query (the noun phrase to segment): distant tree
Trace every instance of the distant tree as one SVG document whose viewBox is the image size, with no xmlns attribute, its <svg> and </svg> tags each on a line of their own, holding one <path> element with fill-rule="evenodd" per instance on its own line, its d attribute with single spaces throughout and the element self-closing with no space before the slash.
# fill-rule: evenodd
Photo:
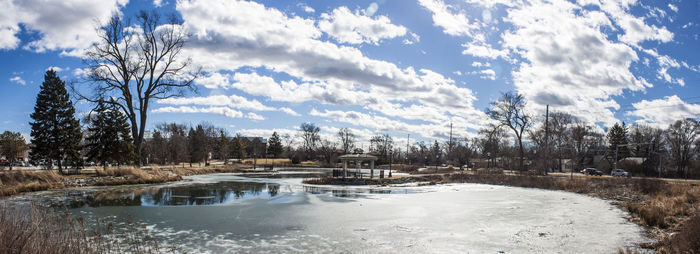
<svg viewBox="0 0 700 254">
<path fill-rule="evenodd" d="M 343 153 L 346 154 L 350 153 L 353 149 L 354 148 L 355 136 L 353 132 L 348 128 L 341 128 L 337 133 L 339 141 L 340 141 L 341 149 L 343 149 Z"/>
<path fill-rule="evenodd" d="M 88 160 L 100 162 L 106 169 L 106 162 L 115 162 L 122 163 L 127 162 L 133 159 L 135 155 L 130 132 L 129 125 L 126 118 L 114 104 L 107 104 L 100 101 L 93 112 L 89 117 L 88 135 L 86 139 L 86 147 Z"/>
<path fill-rule="evenodd" d="M 501 125 L 493 124 L 488 124 L 488 125 L 479 130 L 479 140 L 478 142 L 482 152 L 482 156 L 487 158 L 491 160 L 490 165 L 495 165 L 495 160 L 500 154 L 504 147 L 503 142 L 506 136 L 506 135 Z"/>
<path fill-rule="evenodd" d="M 269 139 L 268 142 L 269 147 L 268 148 L 268 154 L 272 155 L 273 158 L 277 158 L 280 154 L 282 154 L 284 148 L 283 147 L 281 139 L 277 132 L 273 132 L 273 133 Z"/>
<path fill-rule="evenodd" d="M 58 171 L 63 174 L 63 160 L 69 159 L 76 163 L 81 159 L 80 152 L 80 144 L 82 139 L 82 135 L 79 122 L 74 116 L 75 110 L 71 102 L 63 81 L 59 78 L 54 70 L 49 70 L 46 73 L 38 95 L 37 96 L 34 112 L 29 116 L 34 120 L 30 123 L 32 128 L 31 133 L 31 152 L 30 156 L 34 159 L 47 159 L 53 161 L 58 161 Z"/>
<path fill-rule="evenodd" d="M 200 124 L 194 128 L 190 128 L 188 135 L 188 148 L 190 159 L 190 167 L 194 163 L 200 163 L 204 160 L 206 160 L 207 154 L 207 148 L 208 144 L 207 135 L 205 131 L 203 126 Z"/>
<path fill-rule="evenodd" d="M 303 141 L 303 148 L 305 155 L 305 159 L 309 159 L 313 158 L 314 152 L 317 148 L 317 144 L 320 140 L 320 134 L 319 136 L 320 128 L 312 123 L 302 123 L 300 126 L 300 135 Z"/>
<path fill-rule="evenodd" d="M 664 132 L 662 129 L 650 126 L 649 125 L 637 124 L 632 127 L 630 133 L 630 141 L 636 145 L 632 147 L 632 153 L 637 157 L 643 157 L 644 159 L 642 166 L 643 173 L 648 176 L 656 175 L 655 173 L 658 166 L 662 148 L 663 146 L 663 140 Z"/>
<path fill-rule="evenodd" d="M 434 162 L 436 165 L 440 163 L 442 153 L 439 142 L 436 139 L 430 149 L 430 156 L 429 160 Z"/>
<path fill-rule="evenodd" d="M 225 130 L 220 130 L 219 135 L 219 137 L 216 143 L 216 147 L 215 151 L 220 159 L 224 161 L 224 164 L 227 164 L 227 160 L 228 156 L 230 153 L 230 140 L 226 134 Z"/>
<path fill-rule="evenodd" d="M 524 148 L 522 140 L 524 132 L 532 125 L 531 118 L 525 111 L 526 102 L 524 97 L 520 94 L 510 92 L 504 93 L 500 99 L 491 103 L 491 107 L 485 113 L 492 119 L 498 122 L 501 126 L 505 126 L 512 130 L 516 137 L 519 148 L 519 170 L 524 170 Z"/>
<path fill-rule="evenodd" d="M 247 155 L 246 152 L 246 143 L 243 139 L 245 138 L 240 135 L 241 134 L 236 134 L 231 143 L 231 152 L 233 157 L 238 159 L 241 160 L 245 159 Z"/>
<path fill-rule="evenodd" d="M 163 135 L 161 131 L 158 130 L 154 131 L 150 140 L 148 140 L 147 145 L 151 159 L 150 160 L 151 163 L 165 165 L 168 161 L 169 158 L 168 153 L 168 141 Z"/>
<path fill-rule="evenodd" d="M 378 163 L 381 164 L 388 163 L 389 159 L 389 152 L 393 150 L 393 138 L 387 134 L 382 135 L 377 135 L 373 136 L 370 140 L 370 151 L 377 154 L 379 158 Z"/>
<path fill-rule="evenodd" d="M 24 153 L 28 148 L 24 139 L 20 132 L 16 132 L 4 131 L 0 136 L 0 154 L 4 156 L 10 162 L 9 170 L 12 170 L 13 164 L 16 160 L 20 154 Z"/>
<path fill-rule="evenodd" d="M 616 162 L 613 160 L 620 160 L 629 157 L 630 153 L 628 146 L 628 129 L 623 121 L 622 125 L 615 123 L 612 128 L 610 128 L 607 134 L 607 140 L 609 145 L 608 150 L 608 160 L 612 166 Z"/>
<path fill-rule="evenodd" d="M 172 165 L 190 161 L 187 132 L 189 128 L 185 125 L 172 123 L 168 124 L 162 123 L 156 127 L 164 136 L 167 140 L 167 144 L 163 151 L 163 152 L 167 159 Z"/>
<path fill-rule="evenodd" d="M 566 154 L 565 153 L 568 147 L 569 140 L 571 136 L 570 129 L 571 124 L 575 121 L 575 117 L 567 113 L 561 112 L 554 112 L 550 114 L 549 124 L 550 122 L 550 127 L 549 129 L 552 142 L 551 143 L 556 152 L 557 164 L 557 169 L 561 170 L 564 167 L 562 162 Z"/>
<path fill-rule="evenodd" d="M 692 146 L 697 142 L 698 137 L 700 134 L 700 123 L 694 119 L 689 118 L 687 119 L 679 120 L 669 126 L 665 133 L 665 138 L 670 150 L 671 157 L 678 173 L 684 172 L 686 179 L 688 176 L 688 169 L 689 163 L 696 149 Z"/>
<path fill-rule="evenodd" d="M 328 140 L 324 139 L 318 143 L 320 143 L 318 150 L 320 155 L 321 156 L 324 163 L 331 164 L 335 158 L 336 153 L 337 149 L 337 144 Z"/>
<path fill-rule="evenodd" d="M 88 78 L 93 86 L 91 90 L 96 92 L 92 95 L 86 96 L 81 95 L 82 98 L 92 102 L 97 102 L 100 98 L 111 97 L 117 98 L 112 103 L 125 112 L 131 124 L 131 129 L 137 154 L 141 154 L 142 146 L 150 103 L 152 99 L 160 99 L 181 96 L 186 89 L 194 89 L 193 84 L 194 79 L 200 74 L 198 70 L 193 71 L 190 65 L 191 61 L 183 57 L 182 52 L 187 35 L 185 30 L 180 27 L 181 21 L 173 14 L 165 23 L 157 12 L 140 11 L 136 16 L 136 24 L 131 24 L 129 19 L 116 14 L 103 26 L 98 29 L 99 41 L 86 51 L 84 61 L 87 66 Z M 76 93 L 82 89 L 75 89 Z"/>
</svg>

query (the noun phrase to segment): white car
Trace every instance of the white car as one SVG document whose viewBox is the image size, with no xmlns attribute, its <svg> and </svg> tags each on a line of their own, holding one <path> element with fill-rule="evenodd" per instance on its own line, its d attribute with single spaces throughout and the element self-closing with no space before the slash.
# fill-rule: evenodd
<svg viewBox="0 0 700 254">
<path fill-rule="evenodd" d="M 615 176 L 626 177 L 628 176 L 628 172 L 625 171 L 621 169 L 613 169 L 611 172 L 611 176 Z"/>
</svg>

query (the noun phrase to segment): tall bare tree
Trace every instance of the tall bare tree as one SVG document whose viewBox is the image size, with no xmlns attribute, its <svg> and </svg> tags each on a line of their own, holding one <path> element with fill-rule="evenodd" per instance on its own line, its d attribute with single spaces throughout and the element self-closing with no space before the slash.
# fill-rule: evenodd
<svg viewBox="0 0 700 254">
<path fill-rule="evenodd" d="M 304 159 L 309 159 L 313 158 L 314 153 L 317 147 L 317 145 L 320 140 L 320 134 L 319 136 L 320 128 L 312 123 L 302 123 L 300 126 L 300 134 L 298 134 L 302 137 L 303 143 L 303 147 L 305 154 L 306 158 Z"/>
<path fill-rule="evenodd" d="M 531 118 L 525 111 L 526 102 L 524 97 L 520 94 L 511 92 L 503 93 L 501 98 L 496 101 L 491 103 L 491 107 L 485 112 L 489 117 L 498 122 L 501 126 L 505 126 L 512 130 L 516 137 L 519 147 L 519 170 L 524 170 L 524 149 L 522 140 L 525 130 L 531 126 L 532 124 Z"/>
<path fill-rule="evenodd" d="M 343 149 L 344 154 L 348 154 L 352 151 L 354 147 L 355 137 L 354 133 L 348 128 L 341 128 L 338 132 L 337 134 L 340 141 L 341 148 Z"/>
<path fill-rule="evenodd" d="M 569 138 L 571 137 L 570 128 L 575 119 L 575 117 L 567 113 L 561 112 L 553 112 L 550 116 L 549 122 L 550 126 L 550 130 L 552 143 L 557 154 L 558 162 L 558 169 L 561 170 L 563 169 L 562 161 L 564 157 L 564 153 L 568 145 Z"/>
<path fill-rule="evenodd" d="M 115 98 L 113 103 L 121 109 L 127 116 L 131 124 L 131 130 L 137 155 L 141 153 L 149 106 L 152 99 L 162 99 L 180 96 L 188 89 L 194 90 L 193 81 L 199 75 L 199 71 L 192 71 L 190 59 L 184 59 L 181 53 L 187 36 L 180 25 L 181 21 L 173 15 L 166 19 L 162 19 L 159 13 L 142 11 L 137 16 L 135 25 L 116 14 L 102 27 L 98 29 L 100 41 L 92 46 L 87 52 L 84 62 L 87 67 L 88 84 L 92 86 L 93 93 L 89 95 L 82 95 L 78 92 L 82 89 L 73 89 L 81 98 L 95 103 L 101 98 Z"/>
<path fill-rule="evenodd" d="M 693 146 L 700 134 L 700 124 L 697 120 L 688 118 L 688 119 L 679 120 L 669 126 L 665 134 L 666 141 L 669 146 L 672 158 L 676 167 L 677 172 L 683 172 L 685 169 L 685 175 L 687 179 L 688 174 L 687 170 L 690 160 L 693 155 Z"/>
</svg>

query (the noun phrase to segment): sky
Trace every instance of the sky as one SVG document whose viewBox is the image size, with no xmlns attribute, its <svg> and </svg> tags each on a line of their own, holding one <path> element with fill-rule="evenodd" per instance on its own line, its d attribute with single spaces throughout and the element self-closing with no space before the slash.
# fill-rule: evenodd
<svg viewBox="0 0 700 254">
<path fill-rule="evenodd" d="M 131 1 L 127 0 L 0 0 L 0 128 L 28 134 L 30 117 L 45 71 L 53 68 L 64 81 L 85 85 L 83 54 L 98 38 L 97 28 L 114 13 L 131 19 L 140 10 L 154 10 L 165 15 L 175 14 L 183 21 L 180 25 L 189 35 L 181 55 L 203 71 L 195 83 L 197 90 L 182 97 L 154 101 L 150 110 L 147 130 L 164 121 L 195 125 L 204 121 L 247 136 L 269 136 L 273 131 L 294 136 L 302 122 L 312 122 L 320 127 L 322 136 L 332 140 L 340 128 L 351 128 L 361 143 L 378 134 L 390 134 L 398 142 L 404 142 L 409 133 L 412 141 L 447 140 L 451 125 L 454 138 L 469 138 L 490 121 L 483 111 L 504 92 L 513 91 L 523 94 L 527 101 L 527 111 L 541 121 L 547 104 L 552 111 L 564 111 L 595 125 L 600 132 L 618 122 L 665 127 L 677 119 L 700 117 L 700 0 L 651 1 L 477 0 L 280 1 L 180 0 Z M 95 105 L 75 100 L 79 118 Z"/>
</svg>

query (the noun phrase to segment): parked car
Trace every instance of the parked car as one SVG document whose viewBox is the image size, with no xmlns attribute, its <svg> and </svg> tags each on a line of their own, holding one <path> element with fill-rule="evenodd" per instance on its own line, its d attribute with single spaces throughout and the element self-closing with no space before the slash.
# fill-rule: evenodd
<svg viewBox="0 0 700 254">
<path fill-rule="evenodd" d="M 629 173 L 621 169 L 613 169 L 611 172 L 611 176 L 616 177 L 614 176 L 627 177 Z"/>
<path fill-rule="evenodd" d="M 581 171 L 585 175 L 593 175 L 602 176 L 603 174 L 602 172 L 595 168 L 587 168 Z"/>
</svg>

